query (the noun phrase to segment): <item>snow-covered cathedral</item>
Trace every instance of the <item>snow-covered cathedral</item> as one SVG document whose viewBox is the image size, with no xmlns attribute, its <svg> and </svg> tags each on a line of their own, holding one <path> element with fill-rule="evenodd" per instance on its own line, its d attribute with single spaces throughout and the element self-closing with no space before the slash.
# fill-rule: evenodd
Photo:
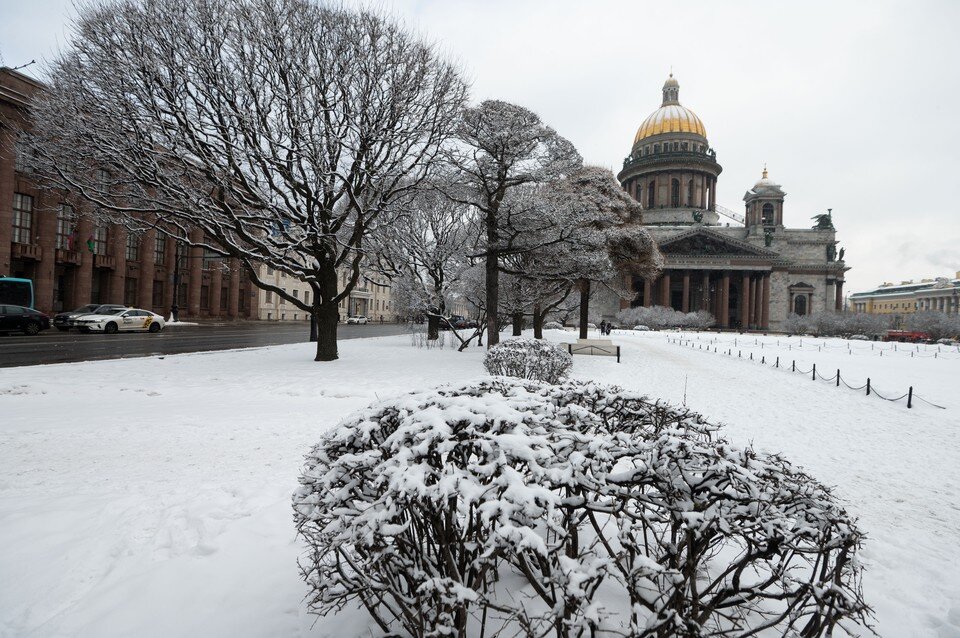
<svg viewBox="0 0 960 638">
<path fill-rule="evenodd" d="M 708 141 L 705 126 L 695 113 L 679 103 L 679 84 L 671 74 L 662 88 L 662 105 L 645 119 L 640 126 L 618 178 L 624 189 L 644 207 L 643 222 L 658 244 L 665 260 L 664 271 L 655 279 L 635 279 L 629 283 L 636 296 L 620 306 L 668 306 L 687 312 L 705 309 L 712 313 L 721 327 L 776 330 L 791 312 L 799 314 L 843 309 L 844 252 L 837 253 L 836 233 L 829 213 L 820 216 L 814 228 L 787 228 L 784 224 L 784 191 L 763 172 L 762 178 L 746 192 L 744 216 L 716 205 L 716 184 L 722 169 Z M 603 314 L 613 315 L 617 308 L 605 308 Z"/>
</svg>

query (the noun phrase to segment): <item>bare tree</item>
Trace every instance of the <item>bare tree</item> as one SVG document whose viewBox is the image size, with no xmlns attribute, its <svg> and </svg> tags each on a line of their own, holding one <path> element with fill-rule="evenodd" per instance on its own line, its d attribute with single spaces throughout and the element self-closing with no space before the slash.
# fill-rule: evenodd
<svg viewBox="0 0 960 638">
<path fill-rule="evenodd" d="M 403 213 L 397 215 L 395 221 L 374 236 L 377 269 L 400 284 L 404 291 L 405 305 L 411 314 L 428 316 L 428 339 L 437 340 L 441 322 L 447 320 L 452 294 L 456 289 L 464 272 L 470 265 L 467 255 L 476 245 L 475 225 L 471 223 L 471 208 L 450 199 L 443 193 L 445 182 L 433 183 L 434 188 L 418 190 L 398 204 Z"/>
<path fill-rule="evenodd" d="M 527 276 L 549 282 L 574 284 L 580 292 L 580 338 L 586 338 L 589 319 L 589 301 L 593 284 L 603 283 L 622 296 L 630 294 L 629 287 L 622 284 L 630 276 L 648 276 L 661 268 L 662 258 L 649 234 L 641 225 L 642 207 L 623 190 L 609 170 L 596 167 L 585 167 L 572 173 L 543 192 L 545 206 L 558 210 L 557 217 L 564 220 L 565 235 L 554 241 L 541 241 L 542 247 L 532 251 Z"/>
<path fill-rule="evenodd" d="M 42 171 L 58 185 L 77 193 L 107 214 L 127 220 L 149 220 L 157 229 L 221 255 L 238 258 L 256 284 L 313 315 L 319 326 L 316 360 L 336 360 L 337 305 L 350 294 L 361 274 L 368 236 L 384 223 L 392 201 L 425 179 L 465 103 L 467 88 L 457 68 L 401 25 L 376 12 L 300 0 L 121 0 L 84 4 L 70 47 L 51 64 L 49 91 L 41 97 L 34 112 L 34 142 Z M 314 293 L 309 304 L 258 277 L 261 263 L 308 283 Z M 90 166 L 106 168 L 110 176 L 97 175 Z M 341 288 L 338 271 L 350 274 Z"/>
<path fill-rule="evenodd" d="M 455 196 L 479 209 L 484 235 L 481 250 L 478 254 L 484 261 L 485 268 L 488 347 L 499 342 L 496 310 L 499 306 L 499 278 L 501 259 L 505 256 L 532 249 L 524 234 L 538 225 L 545 228 L 558 224 L 557 218 L 532 216 L 540 209 L 523 197 L 510 197 L 518 188 L 548 182 L 580 167 L 582 159 L 571 143 L 544 124 L 536 114 L 520 106 L 500 101 L 485 101 L 475 108 L 466 109 L 459 123 L 456 136 L 459 143 L 452 147 L 447 159 L 460 171 L 461 186 Z"/>
</svg>

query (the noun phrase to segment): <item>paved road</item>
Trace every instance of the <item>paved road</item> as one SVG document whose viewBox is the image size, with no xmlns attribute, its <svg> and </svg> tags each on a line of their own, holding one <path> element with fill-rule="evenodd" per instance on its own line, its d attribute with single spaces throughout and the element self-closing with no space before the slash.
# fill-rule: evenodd
<svg viewBox="0 0 960 638">
<path fill-rule="evenodd" d="M 305 341 L 309 335 L 309 326 L 304 323 L 291 324 L 248 322 L 169 327 L 159 334 L 137 333 L 122 333 L 113 335 L 95 334 L 80 334 L 74 331 L 60 332 L 52 329 L 34 337 L 18 335 L 0 335 L 0 367 L 7 367 L 170 354 L 283 344 Z M 405 325 L 391 324 L 339 325 L 338 338 L 345 339 L 401 334 L 407 330 Z"/>
</svg>

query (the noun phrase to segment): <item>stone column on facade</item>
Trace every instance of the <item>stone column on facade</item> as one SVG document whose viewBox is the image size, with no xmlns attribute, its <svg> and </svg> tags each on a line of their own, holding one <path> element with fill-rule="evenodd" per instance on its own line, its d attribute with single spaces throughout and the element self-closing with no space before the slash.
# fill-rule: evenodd
<svg viewBox="0 0 960 638">
<path fill-rule="evenodd" d="M 701 298 L 700 309 L 705 310 L 709 310 L 709 293 L 710 271 L 704 270 L 702 273 L 702 281 Z"/>
<path fill-rule="evenodd" d="M 762 293 L 761 308 L 760 327 L 765 330 L 769 329 L 770 291 L 771 277 L 771 273 L 768 272 L 763 274 L 762 283 Z"/>
<path fill-rule="evenodd" d="M 839 312 L 843 310 L 843 280 L 836 280 L 836 295 L 835 310 Z"/>
<path fill-rule="evenodd" d="M 671 279 L 669 271 L 664 271 L 660 280 L 660 306 L 669 307 L 670 303 L 670 295 Z"/>
<path fill-rule="evenodd" d="M 56 257 L 57 213 L 44 203 L 42 197 L 38 197 L 35 201 L 33 213 L 35 226 L 32 230 L 34 234 L 33 241 L 41 247 L 41 260 L 37 266 L 34 279 L 36 308 L 41 311 L 49 313 L 54 310 L 54 284 Z"/>
<path fill-rule="evenodd" d="M 93 267 L 94 256 L 88 248 L 86 242 L 93 230 L 93 224 L 89 216 L 79 216 L 77 223 L 77 240 L 74 247 L 80 256 L 80 263 L 76 269 L 74 285 L 74 307 L 91 303 Z"/>
<path fill-rule="evenodd" d="M 832 312 L 835 300 L 835 280 L 827 278 L 826 281 L 824 300 L 823 312 Z"/>
<path fill-rule="evenodd" d="M 682 312 L 686 313 L 690 311 L 690 271 L 684 271 L 683 276 L 683 288 L 681 306 Z"/>
<path fill-rule="evenodd" d="M 221 304 L 222 272 L 222 264 L 226 263 L 221 260 L 216 260 L 210 277 L 209 294 L 210 312 L 211 316 L 218 317 L 222 316 Z"/>
<path fill-rule="evenodd" d="M 649 277 L 645 277 L 643 285 L 643 307 L 650 307 L 653 305 L 652 301 L 652 282 Z"/>
<path fill-rule="evenodd" d="M 729 271 L 724 271 L 722 276 L 721 293 L 721 305 L 720 309 L 721 319 L 721 326 L 725 328 L 729 326 L 729 304 L 730 282 L 730 275 Z"/>
<path fill-rule="evenodd" d="M 179 265 L 177 261 L 177 246 L 181 243 L 169 236 L 166 241 L 165 251 L 166 274 L 163 291 L 164 289 L 163 302 L 164 312 L 169 312 L 175 302 L 179 307 L 179 292 L 174 285 L 175 273 Z M 181 278 L 185 273 L 181 272 Z"/>
<path fill-rule="evenodd" d="M 150 229 L 141 236 L 139 248 L 139 258 L 140 268 L 138 288 L 139 307 L 146 309 L 153 308 L 153 293 L 155 270 L 155 260 L 156 230 Z"/>
<path fill-rule="evenodd" d="M 751 325 L 755 328 L 759 327 L 761 314 L 760 309 L 761 295 L 761 284 L 760 277 L 755 274 L 751 276 Z"/>
<path fill-rule="evenodd" d="M 200 306 L 202 279 L 203 255 L 203 249 L 198 246 L 189 247 L 189 262 L 188 266 L 190 277 L 188 288 L 188 307 L 187 314 L 195 318 L 200 316 Z M 193 231 L 191 234 L 191 242 L 198 243 L 203 240 L 203 235 L 202 231 Z"/>
<path fill-rule="evenodd" d="M 744 271 L 740 291 L 740 327 L 743 331 L 750 327 L 750 273 Z"/>
<path fill-rule="evenodd" d="M 109 303 L 125 304 L 124 294 L 125 290 L 124 285 L 126 274 L 126 251 L 127 229 L 123 226 L 118 224 L 110 226 L 107 255 L 113 257 L 114 267 L 109 276 Z"/>
<path fill-rule="evenodd" d="M 240 268 L 238 260 L 235 257 L 230 260 L 229 291 L 229 303 L 228 316 L 232 319 L 239 319 L 239 313 L 240 279 Z"/>
<path fill-rule="evenodd" d="M 4 161 L 0 161 L 0 276 L 9 276 L 13 274 L 12 269 L 13 211 L 12 207 L 15 191 L 15 162 L 16 134 L 12 128 L 2 127 L 0 131 L 0 158 L 4 158 Z"/>
</svg>

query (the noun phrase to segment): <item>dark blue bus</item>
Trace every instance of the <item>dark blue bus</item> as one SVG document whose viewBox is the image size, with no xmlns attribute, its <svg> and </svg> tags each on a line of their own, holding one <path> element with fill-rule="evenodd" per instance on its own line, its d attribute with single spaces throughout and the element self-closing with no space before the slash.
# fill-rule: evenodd
<svg viewBox="0 0 960 638">
<path fill-rule="evenodd" d="M 29 279 L 5 277 L 0 277 L 0 305 L 6 304 L 34 308 L 34 295 L 33 282 Z"/>
</svg>

